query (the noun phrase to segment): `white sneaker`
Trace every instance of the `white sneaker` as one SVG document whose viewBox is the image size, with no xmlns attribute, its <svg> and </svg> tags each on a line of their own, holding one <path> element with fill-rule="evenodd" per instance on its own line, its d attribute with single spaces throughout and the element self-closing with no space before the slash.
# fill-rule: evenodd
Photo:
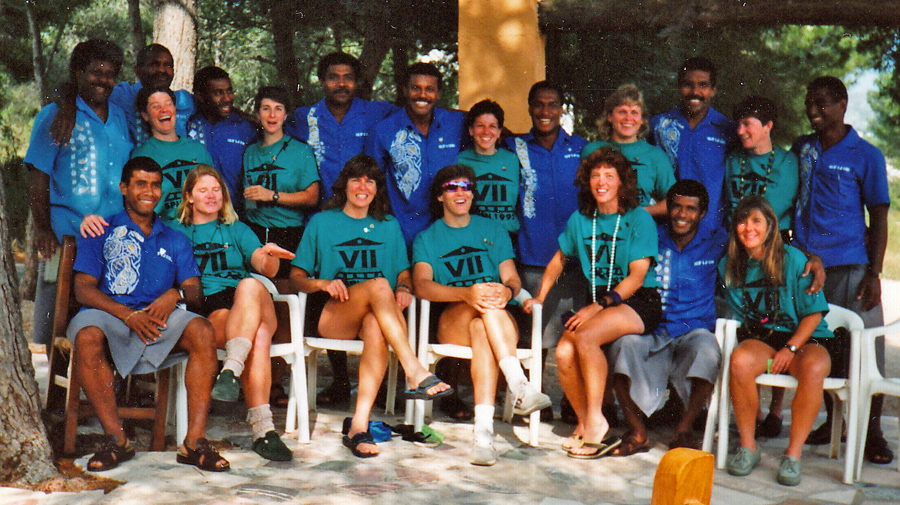
<svg viewBox="0 0 900 505">
<path fill-rule="evenodd" d="M 486 445 L 480 444 L 476 442 L 473 446 L 471 453 L 471 464 L 481 466 L 492 466 L 497 462 L 499 455 L 498 451 L 494 447 L 492 443 Z"/>
<path fill-rule="evenodd" d="M 513 410 L 514 414 L 522 416 L 526 416 L 535 411 L 544 409 L 552 405 L 551 398 L 547 395 L 542 393 L 533 387 L 529 381 L 521 386 L 515 400 Z"/>
</svg>

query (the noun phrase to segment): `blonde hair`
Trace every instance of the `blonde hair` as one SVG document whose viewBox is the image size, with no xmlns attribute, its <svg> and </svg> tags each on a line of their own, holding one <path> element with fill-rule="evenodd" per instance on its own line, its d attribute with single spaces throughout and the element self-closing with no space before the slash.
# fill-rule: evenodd
<svg viewBox="0 0 900 505">
<path fill-rule="evenodd" d="M 606 140 L 612 139 L 613 127 L 608 118 L 614 109 L 622 105 L 630 105 L 639 107 L 642 115 L 642 124 L 639 129 L 637 135 L 638 138 L 644 138 L 647 134 L 649 130 L 649 124 L 645 117 L 646 112 L 646 108 L 641 91 L 634 84 L 628 83 L 622 85 L 605 100 L 603 113 L 597 124 L 600 130 L 599 134 L 601 139 Z"/>
<path fill-rule="evenodd" d="M 754 210 L 758 210 L 764 216 L 767 226 L 767 233 L 763 243 L 763 257 L 760 262 L 763 273 L 772 286 L 784 286 L 783 274 L 785 250 L 778 225 L 778 219 L 769 203 L 762 195 L 752 195 L 744 198 L 738 203 L 733 216 L 728 245 L 725 273 L 725 279 L 726 285 L 742 287 L 746 280 L 746 275 L 749 256 L 747 249 L 740 241 L 737 235 L 737 228 L 738 224 L 745 221 Z"/>
<path fill-rule="evenodd" d="M 210 166 L 205 164 L 199 164 L 187 174 L 182 191 L 182 200 L 177 211 L 177 217 L 179 222 L 185 225 L 189 225 L 193 224 L 193 206 L 189 201 L 188 197 L 201 177 L 209 175 L 215 178 L 221 187 L 223 198 L 223 203 L 218 215 L 218 221 L 222 224 L 231 224 L 239 219 L 232 205 L 228 189 L 221 175 L 217 170 Z"/>
</svg>

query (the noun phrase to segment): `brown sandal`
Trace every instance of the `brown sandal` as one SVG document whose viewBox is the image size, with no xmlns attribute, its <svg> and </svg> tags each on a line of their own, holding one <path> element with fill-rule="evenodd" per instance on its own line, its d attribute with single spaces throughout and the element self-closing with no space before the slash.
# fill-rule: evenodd
<svg viewBox="0 0 900 505">
<path fill-rule="evenodd" d="M 110 470 L 117 467 L 121 463 L 129 460 L 133 458 L 135 454 L 134 449 L 128 445 L 127 440 L 125 446 L 119 446 L 112 439 L 105 444 L 89 459 L 87 471 L 98 472 Z"/>
<path fill-rule="evenodd" d="M 187 454 L 183 454 L 179 453 L 176 457 L 176 461 L 181 464 L 186 464 L 195 466 L 203 470 L 215 472 L 220 472 L 230 470 L 230 463 L 218 453 L 209 443 L 205 438 L 199 438 L 196 442 L 196 449 L 189 448 L 185 443 L 183 446 Z"/>
<path fill-rule="evenodd" d="M 623 437 L 622 442 L 618 447 L 613 450 L 612 455 L 615 456 L 629 456 L 637 453 L 648 452 L 650 448 L 650 443 L 649 438 L 639 442 L 633 432 L 629 432 Z"/>
</svg>

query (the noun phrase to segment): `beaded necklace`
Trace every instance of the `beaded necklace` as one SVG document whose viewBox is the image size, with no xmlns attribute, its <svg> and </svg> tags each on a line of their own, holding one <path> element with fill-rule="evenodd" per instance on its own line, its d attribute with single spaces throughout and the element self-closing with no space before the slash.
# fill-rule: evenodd
<svg viewBox="0 0 900 505">
<path fill-rule="evenodd" d="M 592 303 L 597 303 L 595 279 L 595 264 L 597 252 L 596 243 L 596 223 L 598 212 L 595 208 L 595 210 L 592 221 L 591 254 L 591 281 Z M 612 276 L 614 265 L 616 249 L 616 243 L 618 230 L 621 218 L 621 214 L 617 214 L 617 218 L 612 238 L 612 242 L 610 254 L 610 263 L 608 275 L 607 292 L 611 291 L 612 285 Z"/>
<path fill-rule="evenodd" d="M 763 197 L 766 192 L 770 174 L 774 166 L 775 152 L 774 148 L 770 153 L 765 170 L 765 181 L 763 181 L 762 189 L 758 194 Z M 747 167 L 747 162 L 748 156 L 745 151 L 741 157 L 741 171 L 740 176 L 741 186 L 743 189 L 746 179 L 744 177 L 750 173 Z"/>
</svg>

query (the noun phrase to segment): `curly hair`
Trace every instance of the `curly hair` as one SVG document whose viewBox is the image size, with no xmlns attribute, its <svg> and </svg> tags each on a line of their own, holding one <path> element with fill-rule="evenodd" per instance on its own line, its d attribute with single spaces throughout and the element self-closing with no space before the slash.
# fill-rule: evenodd
<svg viewBox="0 0 900 505">
<path fill-rule="evenodd" d="M 443 215 L 443 204 L 438 199 L 444 192 L 443 185 L 448 182 L 457 179 L 467 179 L 472 185 L 471 191 L 476 195 L 476 176 L 474 170 L 467 165 L 459 164 L 445 166 L 435 174 L 431 187 L 431 198 L 429 204 L 430 211 L 434 219 L 440 219 Z M 473 197 L 473 203 L 470 209 L 470 214 L 475 214 L 475 203 Z"/>
<path fill-rule="evenodd" d="M 618 200 L 618 213 L 623 214 L 639 205 L 637 189 L 637 177 L 632 163 L 616 148 L 609 146 L 604 146 L 595 151 L 582 161 L 577 170 L 574 184 L 579 190 L 577 195 L 579 212 L 590 218 L 597 209 L 597 203 L 590 187 L 591 172 L 597 168 L 606 167 L 615 168 L 621 184 L 617 192 Z"/>
<path fill-rule="evenodd" d="M 637 138 L 645 138 L 649 130 L 649 123 L 644 117 L 646 106 L 641 91 L 633 84 L 628 83 L 621 86 L 606 99 L 602 116 L 598 121 L 598 125 L 600 129 L 600 137 L 604 140 L 612 139 L 613 127 L 608 118 L 616 108 L 623 105 L 636 106 L 641 110 L 642 119 L 642 123 L 637 133 Z"/>
<path fill-rule="evenodd" d="M 368 215 L 379 221 L 383 221 L 392 213 L 386 185 L 386 177 L 373 157 L 363 154 L 358 154 L 351 158 L 344 166 L 332 187 L 332 197 L 324 204 L 324 209 L 343 209 L 347 202 L 347 189 L 349 179 L 365 177 L 375 182 L 376 188 L 376 194 L 368 209 Z"/>
<path fill-rule="evenodd" d="M 727 252 L 725 275 L 726 285 L 742 287 L 745 283 L 749 254 L 745 246 L 740 242 L 737 232 L 738 225 L 747 220 L 751 213 L 756 210 L 760 211 L 766 220 L 767 228 L 766 236 L 763 242 L 763 257 L 760 262 L 762 270 L 767 280 L 774 286 L 784 285 L 783 274 L 785 251 L 778 224 L 778 218 L 768 201 L 762 195 L 751 195 L 740 200 L 735 210 L 731 226 Z"/>
<path fill-rule="evenodd" d="M 177 211 L 177 217 L 178 221 L 185 225 L 193 225 L 193 205 L 189 202 L 188 197 L 201 177 L 208 175 L 214 177 L 218 182 L 222 191 L 223 202 L 218 214 L 218 221 L 222 224 L 231 224 L 238 220 L 237 215 L 232 205 L 228 189 L 222 176 L 215 168 L 205 164 L 199 164 L 186 175 L 182 191 L 182 199 Z"/>
</svg>

